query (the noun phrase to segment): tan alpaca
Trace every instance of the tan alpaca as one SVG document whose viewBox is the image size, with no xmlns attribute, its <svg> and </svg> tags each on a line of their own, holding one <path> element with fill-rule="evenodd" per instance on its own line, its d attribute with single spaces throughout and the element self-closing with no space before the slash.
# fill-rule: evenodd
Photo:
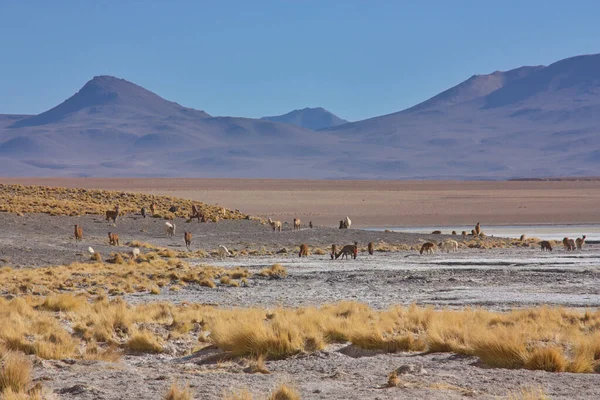
<svg viewBox="0 0 600 400">
<path fill-rule="evenodd" d="M 373 255 L 374 253 L 374 246 L 373 242 L 369 242 L 368 245 L 368 251 L 369 255 Z"/>
<path fill-rule="evenodd" d="M 184 239 L 186 247 L 189 251 L 190 247 L 192 238 L 192 236 L 191 232 L 184 232 Z"/>
<path fill-rule="evenodd" d="M 334 244 L 332 244 L 331 249 L 331 257 L 332 261 L 334 259 L 337 252 L 337 246 Z"/>
<path fill-rule="evenodd" d="M 293 223 L 293 231 L 300 230 L 301 224 L 301 220 L 296 218 L 294 218 Z"/>
<path fill-rule="evenodd" d="M 541 251 L 552 251 L 552 247 L 549 241 L 542 241 L 541 243 L 540 241 Z"/>
<path fill-rule="evenodd" d="M 574 250 L 576 246 L 575 245 L 571 246 L 572 242 L 574 244 L 574 240 L 567 237 L 564 237 L 562 241 L 564 247 L 566 251 Z"/>
<path fill-rule="evenodd" d="M 307 245 L 306 244 L 302 244 L 300 247 L 299 257 L 307 257 L 309 253 L 309 250 Z"/>
<path fill-rule="evenodd" d="M 476 230 L 474 228 L 471 232 L 471 235 L 474 236 L 478 236 L 478 234 Z"/>
<path fill-rule="evenodd" d="M 577 249 L 581 250 L 585 242 L 586 236 L 587 235 L 583 235 L 582 238 L 577 238 L 575 242 L 576 242 L 576 245 Z"/>
<path fill-rule="evenodd" d="M 527 237 L 525 234 L 523 234 L 520 236 L 520 240 L 521 242 L 526 241 Z"/>
<path fill-rule="evenodd" d="M 153 217 L 155 215 L 156 211 L 156 203 L 154 202 L 152 202 L 150 206 L 150 211 Z"/>
<path fill-rule="evenodd" d="M 282 226 L 281 221 L 274 221 L 270 218 L 269 217 L 268 221 L 273 231 L 279 230 L 277 231 L 281 232 L 282 230 Z"/>
<path fill-rule="evenodd" d="M 458 246 L 459 246 L 457 241 L 451 239 L 447 239 L 438 245 L 441 249 L 445 250 L 448 254 L 451 250 L 455 252 L 458 251 Z"/>
<path fill-rule="evenodd" d="M 74 225 L 74 234 L 76 242 L 81 241 L 83 236 L 83 231 L 82 229 L 78 224 Z"/>
<path fill-rule="evenodd" d="M 464 237 L 466 237 L 468 235 L 467 232 L 468 231 L 462 231 L 461 235 Z"/>
<path fill-rule="evenodd" d="M 569 250 L 574 251 L 576 250 L 576 246 L 575 241 L 576 240 L 570 239 L 569 238 L 568 243 Z"/>
<path fill-rule="evenodd" d="M 110 245 L 114 245 L 119 246 L 119 235 L 115 233 L 108 232 L 109 244 Z"/>
<path fill-rule="evenodd" d="M 118 211 L 116 210 L 107 210 L 106 213 L 106 219 L 104 220 L 108 221 L 112 219 L 114 224 L 115 223 L 118 216 Z"/>
<path fill-rule="evenodd" d="M 479 236 L 481 232 L 480 224 L 478 221 L 475 227 L 475 231 L 477 235 L 478 236 Z"/>
<path fill-rule="evenodd" d="M 434 253 L 435 244 L 434 244 L 430 242 L 427 242 L 423 244 L 420 250 L 420 252 L 421 256 L 424 252 L 429 253 Z"/>
</svg>

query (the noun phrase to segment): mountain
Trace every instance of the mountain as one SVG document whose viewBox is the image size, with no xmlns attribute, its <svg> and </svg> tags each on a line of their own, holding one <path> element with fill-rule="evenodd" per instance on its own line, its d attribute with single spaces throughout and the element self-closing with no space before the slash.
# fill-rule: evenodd
<svg viewBox="0 0 600 400">
<path fill-rule="evenodd" d="M 125 80 L 106 76 L 95 77 L 63 103 L 39 115 L 0 115 L 0 167 L 4 175 L 39 176 L 174 176 L 191 177 L 385 179 L 497 179 L 532 177 L 598 176 L 600 165 L 600 55 L 584 55 L 561 60 L 547 66 L 529 66 L 474 76 L 406 110 L 365 120 L 335 125 L 341 121 L 324 109 L 297 110 L 283 116 L 258 119 L 210 116 L 207 112 L 184 107 Z"/>
<path fill-rule="evenodd" d="M 295 110 L 283 115 L 275 116 L 268 116 L 260 119 L 277 122 L 293 125 L 312 130 L 319 130 L 345 124 L 347 121 L 338 117 L 332 113 L 321 107 L 315 108 L 307 108 Z"/>
</svg>

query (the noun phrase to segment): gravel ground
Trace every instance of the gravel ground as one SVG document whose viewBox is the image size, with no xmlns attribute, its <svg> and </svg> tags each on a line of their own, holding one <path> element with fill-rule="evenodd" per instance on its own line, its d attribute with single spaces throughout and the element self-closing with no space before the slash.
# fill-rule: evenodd
<svg viewBox="0 0 600 400">
<path fill-rule="evenodd" d="M 241 362 L 212 362 L 209 357 L 217 350 L 207 350 L 183 357 L 176 346 L 159 355 L 127 355 L 117 364 L 76 360 L 42 361 L 35 365 L 35 378 L 52 391 L 54 398 L 75 399 L 160 399 L 173 381 L 188 382 L 199 399 L 219 399 L 225 389 L 247 388 L 256 395 L 265 394 L 280 383 L 290 383 L 300 390 L 303 399 L 451 399 L 467 397 L 486 399 L 506 398 L 508 391 L 518 392 L 521 387 L 541 387 L 551 399 L 600 399 L 600 388 L 596 374 L 551 373 L 540 371 L 491 369 L 479 364 L 476 358 L 445 354 L 396 353 L 384 354 L 356 349 L 350 346 L 336 345 L 319 352 L 267 363 L 268 375 L 245 373 Z M 542 253 L 537 248 L 479 249 L 461 249 L 455 253 L 420 256 L 415 252 L 376 253 L 373 257 L 361 252 L 357 260 L 330 260 L 328 255 L 313 255 L 302 260 L 295 254 L 280 254 L 273 256 L 197 259 L 189 259 L 193 264 L 202 263 L 224 266 L 243 266 L 256 271 L 277 262 L 287 266 L 289 277 L 277 280 L 250 279 L 248 286 L 237 288 L 220 286 L 214 289 L 189 285 L 176 292 L 163 290 L 160 295 L 133 294 L 126 297 L 129 302 L 163 301 L 211 303 L 223 306 L 293 306 L 316 305 L 344 300 L 365 302 L 378 309 L 395 304 L 429 304 L 439 307 L 481 306 L 497 310 L 542 304 L 597 308 L 600 304 L 600 246 L 593 244 L 578 252 L 568 253 L 560 248 L 551 253 Z M 235 250 L 264 247 L 271 250 L 294 247 L 301 243 L 325 248 L 333 244 L 379 242 L 416 244 L 430 238 L 440 242 L 441 236 L 321 228 L 274 233 L 266 226 L 250 221 L 201 224 L 176 221 L 178 231 L 175 239 L 167 238 L 163 232 L 164 221 L 130 216 L 118 221 L 116 228 L 93 215 L 80 218 L 1 214 L 0 265 L 31 266 L 67 263 L 88 258 L 86 250 L 89 245 L 105 254 L 116 249 L 107 247 L 106 233 L 110 230 L 120 234 L 122 242 L 138 240 L 183 251 L 183 231 L 187 229 L 194 233 L 193 249 L 215 250 L 221 243 Z M 385 388 L 388 373 L 401 366 L 410 366 L 414 371 L 401 376 L 402 387 Z M 71 228 L 76 222 L 84 227 L 84 242 L 74 243 Z"/>
</svg>

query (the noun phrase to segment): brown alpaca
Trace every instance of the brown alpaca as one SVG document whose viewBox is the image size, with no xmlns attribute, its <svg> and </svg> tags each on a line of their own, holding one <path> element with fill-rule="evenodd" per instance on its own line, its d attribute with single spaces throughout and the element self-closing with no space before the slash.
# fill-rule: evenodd
<svg viewBox="0 0 600 400">
<path fill-rule="evenodd" d="M 358 244 L 355 241 L 354 245 L 347 245 L 342 248 L 339 253 L 336 254 L 335 259 L 337 259 L 341 256 L 342 256 L 342 260 L 345 256 L 347 260 L 347 256 L 349 255 L 354 259 L 358 258 L 357 257 Z"/>
<path fill-rule="evenodd" d="M 306 244 L 302 244 L 300 247 L 299 257 L 307 257 L 309 253 L 309 250 L 307 245 Z"/>
<path fill-rule="evenodd" d="M 144 217 L 142 218 L 146 218 L 146 209 L 147 208 L 143 207 L 141 209 L 141 215 Z"/>
<path fill-rule="evenodd" d="M 453 235 L 457 235 L 457 233 L 454 229 L 451 234 Z"/>
<path fill-rule="evenodd" d="M 110 245 L 114 245 L 119 246 L 119 235 L 115 233 L 108 232 L 109 244 Z"/>
<path fill-rule="evenodd" d="M 549 241 L 542 241 L 541 243 L 540 241 L 541 251 L 552 251 L 552 247 Z"/>
<path fill-rule="evenodd" d="M 186 247 L 189 251 L 190 247 L 192 238 L 192 234 L 189 232 L 184 232 L 184 239 Z"/>
<path fill-rule="evenodd" d="M 74 234 L 76 242 L 81 241 L 83 236 L 83 231 L 82 229 L 78 224 L 74 225 Z"/>
<path fill-rule="evenodd" d="M 309 228 L 312 229 L 313 227 L 312 221 L 309 221 Z"/>
<path fill-rule="evenodd" d="M 478 236 L 478 234 L 474 228 L 471 232 L 471 235 L 474 236 Z"/>
<path fill-rule="evenodd" d="M 574 240 L 572 239 L 568 239 L 568 245 L 569 249 L 567 250 L 575 251 L 576 249 L 576 245 Z"/>
<path fill-rule="evenodd" d="M 586 236 L 587 235 L 583 235 L 582 238 L 577 238 L 575 242 L 576 242 L 576 245 L 577 249 L 581 250 L 585 242 Z"/>
<path fill-rule="evenodd" d="M 201 221 L 204 217 L 200 212 L 196 205 L 192 204 L 192 211 L 189 220 L 190 221 L 195 218 L 197 218 L 199 224 Z"/>
<path fill-rule="evenodd" d="M 441 231 L 440 230 L 436 230 L 431 233 L 432 234 L 441 234 Z"/>
<path fill-rule="evenodd" d="M 374 246 L 373 242 L 369 242 L 368 245 L 368 251 L 369 255 L 373 255 L 374 253 Z"/>
<path fill-rule="evenodd" d="M 156 206 L 155 202 L 152 202 L 150 206 L 150 211 L 152 215 L 155 215 L 156 211 Z"/>
<path fill-rule="evenodd" d="M 461 235 L 464 237 L 466 237 L 468 235 L 467 232 L 468 231 L 462 231 Z"/>
<path fill-rule="evenodd" d="M 475 227 L 475 231 L 477 234 L 478 237 L 481 232 L 480 224 L 478 221 Z"/>
<path fill-rule="evenodd" d="M 527 238 L 525 234 L 522 234 L 520 237 L 520 241 L 522 241 L 522 242 L 526 240 Z"/>
<path fill-rule="evenodd" d="M 301 220 L 299 219 L 294 218 L 293 223 L 293 231 L 300 230 L 301 224 Z"/>
<path fill-rule="evenodd" d="M 429 253 L 434 253 L 435 244 L 434 244 L 430 242 L 427 242 L 423 244 L 420 250 L 420 252 L 421 256 L 424 252 Z"/>
<path fill-rule="evenodd" d="M 573 240 L 567 237 L 564 237 L 562 241 L 564 247 L 566 251 L 574 250 L 575 248 L 575 246 L 571 246 L 571 242 L 575 243 L 574 242 Z"/>
<path fill-rule="evenodd" d="M 334 244 L 332 244 L 331 249 L 331 257 L 332 261 L 334 259 L 337 252 L 337 246 Z"/>
<path fill-rule="evenodd" d="M 118 218 L 120 209 L 118 205 L 116 205 L 114 210 L 107 210 L 106 213 L 106 221 L 109 221 L 111 218 L 113 221 L 113 223 L 116 223 L 116 219 Z"/>
</svg>

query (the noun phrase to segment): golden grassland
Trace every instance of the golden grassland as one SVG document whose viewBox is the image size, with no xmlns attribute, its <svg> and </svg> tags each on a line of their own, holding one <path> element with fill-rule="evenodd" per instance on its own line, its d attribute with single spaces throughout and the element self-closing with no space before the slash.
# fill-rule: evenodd
<svg viewBox="0 0 600 400">
<path fill-rule="evenodd" d="M 118 204 L 121 213 L 139 213 L 143 206 L 150 215 L 150 206 L 153 201 L 156 205 L 154 217 L 171 219 L 176 216 L 186 218 L 190 217 L 192 204 L 196 205 L 201 213 L 205 215 L 208 220 L 225 219 L 243 219 L 248 217 L 238 211 L 234 211 L 215 206 L 180 198 L 114 191 L 40 186 L 26 186 L 15 184 L 0 184 L 0 212 L 11 212 L 19 214 L 32 213 L 44 213 L 56 216 L 60 215 L 77 216 L 88 214 L 104 214 L 108 210 L 113 210 Z M 167 211 L 173 206 L 179 209 L 174 213 Z"/>
</svg>

